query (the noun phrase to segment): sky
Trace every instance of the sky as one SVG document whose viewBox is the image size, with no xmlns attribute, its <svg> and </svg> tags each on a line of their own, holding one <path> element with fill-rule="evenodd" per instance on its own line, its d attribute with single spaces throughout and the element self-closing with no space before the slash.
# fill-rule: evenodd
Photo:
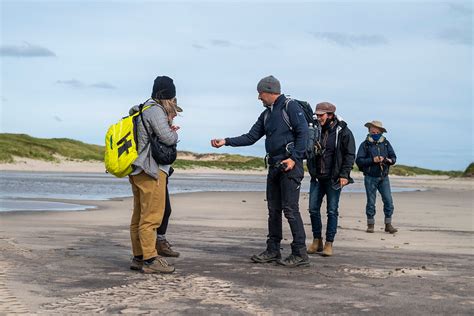
<svg viewBox="0 0 474 316">
<path fill-rule="evenodd" d="M 308 102 L 314 107 L 319 102 L 328 101 L 336 105 L 337 111 L 353 132 L 358 146 L 367 136 L 366 121 L 381 120 L 388 131 L 386 135 L 394 147 L 400 164 L 443 170 L 464 170 L 473 160 L 473 66 L 472 59 L 473 7 L 471 1 L 239 1 L 53 1 L 1 0 L 0 132 L 23 133 L 42 138 L 70 138 L 103 146 L 106 129 L 128 113 L 129 107 L 144 102 L 150 95 L 154 78 L 160 74 L 172 77 L 176 85 L 178 101 L 185 111 L 174 122 L 181 127 L 179 149 L 203 153 L 236 153 L 263 157 L 265 152 L 263 139 L 251 147 L 213 149 L 209 139 L 237 136 L 247 132 L 264 109 L 257 99 L 256 85 L 261 78 L 271 74 L 280 80 L 283 93 Z"/>
</svg>

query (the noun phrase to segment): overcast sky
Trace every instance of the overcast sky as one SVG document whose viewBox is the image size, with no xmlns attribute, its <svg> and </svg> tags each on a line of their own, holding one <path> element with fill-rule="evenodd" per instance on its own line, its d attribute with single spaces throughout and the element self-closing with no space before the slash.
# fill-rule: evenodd
<svg viewBox="0 0 474 316">
<path fill-rule="evenodd" d="M 472 51 L 473 8 L 470 1 L 431 2 L 401 1 L 288 2 L 276 1 L 163 2 L 155 1 L 1 1 L 1 132 L 24 133 L 39 137 L 66 137 L 101 145 L 108 126 L 127 114 L 130 107 L 149 98 L 154 78 L 158 75 L 168 75 L 176 81 L 178 100 L 185 112 L 175 122 L 181 126 L 179 149 L 200 152 L 228 152 L 259 156 L 266 154 L 262 140 L 252 147 L 213 149 L 208 142 L 213 137 L 236 136 L 248 131 L 264 107 L 257 99 L 256 84 L 262 77 L 272 74 L 281 81 L 283 92 L 313 104 L 324 101 L 332 102 L 353 131 L 358 145 L 368 133 L 363 123 L 376 119 L 381 120 L 388 130 L 387 138 L 391 141 L 402 164 L 446 170 L 463 170 L 473 159 L 473 74 Z"/>
</svg>

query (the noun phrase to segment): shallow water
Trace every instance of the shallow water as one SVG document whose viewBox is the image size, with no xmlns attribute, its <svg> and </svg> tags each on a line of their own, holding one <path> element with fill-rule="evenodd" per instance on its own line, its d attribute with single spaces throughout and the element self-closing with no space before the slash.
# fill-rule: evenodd
<svg viewBox="0 0 474 316">
<path fill-rule="evenodd" d="M 50 209 L 77 210 L 78 204 L 50 204 L 46 207 L 47 202 L 35 200 L 41 198 L 75 200 L 104 200 L 121 197 L 127 197 L 132 195 L 128 177 L 120 179 L 105 173 L 72 173 L 38 172 L 9 172 L 3 171 L 0 175 L 0 211 Z M 175 174 L 170 178 L 169 186 L 170 193 L 225 191 L 266 191 L 266 175 L 233 175 L 211 174 Z M 364 192 L 363 183 L 356 183 L 344 188 L 345 192 Z M 305 176 L 302 185 L 302 192 L 309 192 L 309 177 Z M 392 188 L 393 192 L 412 191 L 417 190 L 412 188 Z M 35 202 L 38 207 L 34 206 Z"/>
</svg>

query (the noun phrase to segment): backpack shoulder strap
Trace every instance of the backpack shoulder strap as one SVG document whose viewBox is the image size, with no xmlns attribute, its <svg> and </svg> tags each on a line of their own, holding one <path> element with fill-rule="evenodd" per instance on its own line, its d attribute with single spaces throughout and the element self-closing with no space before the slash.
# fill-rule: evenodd
<svg viewBox="0 0 474 316">
<path fill-rule="evenodd" d="M 265 111 L 264 115 L 264 119 L 263 124 L 264 122 L 264 128 L 266 127 L 266 123 L 269 115 L 270 114 L 270 110 L 268 107 Z"/>
<path fill-rule="evenodd" d="M 282 110 L 282 113 L 283 119 L 287 126 L 289 127 L 290 131 L 293 131 L 293 129 L 291 125 L 288 113 L 288 104 L 294 100 L 290 98 L 286 98 L 285 102 L 285 106 Z"/>
</svg>

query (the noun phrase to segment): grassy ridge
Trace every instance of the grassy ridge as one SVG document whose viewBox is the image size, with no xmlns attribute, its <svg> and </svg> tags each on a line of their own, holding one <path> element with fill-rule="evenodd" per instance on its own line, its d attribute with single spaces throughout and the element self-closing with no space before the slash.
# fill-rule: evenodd
<svg viewBox="0 0 474 316">
<path fill-rule="evenodd" d="M 219 169 L 230 170 L 264 170 L 264 163 L 262 158 L 239 156 L 241 155 L 228 155 L 224 154 L 216 160 L 209 161 L 201 160 L 193 160 L 177 159 L 173 165 L 174 168 L 179 169 L 190 169 L 198 167 L 202 167 Z"/>
<path fill-rule="evenodd" d="M 93 145 L 74 140 L 63 138 L 44 139 L 32 137 L 24 134 L 14 134 L 0 133 L 0 162 L 13 162 L 13 156 L 48 161 L 57 161 L 56 155 L 59 155 L 71 159 L 76 159 L 89 161 L 92 160 L 103 160 L 104 150 L 103 146 Z"/>
<path fill-rule="evenodd" d="M 14 134 L 0 133 L 0 162 L 6 163 L 10 163 L 14 161 L 14 156 L 49 161 L 57 161 L 57 156 L 61 156 L 72 160 L 103 161 L 104 151 L 104 146 L 87 144 L 79 141 L 63 138 L 44 139 L 32 137 L 24 134 Z M 178 169 L 189 169 L 201 167 L 230 170 L 256 170 L 265 168 L 262 158 L 228 154 L 197 154 L 185 151 L 180 151 L 177 159 L 173 166 Z M 460 171 L 443 171 L 400 165 L 396 165 L 391 168 L 391 174 L 404 176 L 423 175 L 446 175 L 452 177 L 463 176 L 470 177 L 474 176 L 474 163 L 471 163 L 464 172 Z M 353 167 L 357 172 L 357 166 Z"/>
<path fill-rule="evenodd" d="M 390 168 L 390 174 L 395 175 L 405 176 L 424 175 L 443 175 L 453 177 L 458 177 L 463 175 L 463 171 L 446 171 L 434 170 L 416 167 L 407 166 L 403 165 L 395 165 Z"/>
</svg>

